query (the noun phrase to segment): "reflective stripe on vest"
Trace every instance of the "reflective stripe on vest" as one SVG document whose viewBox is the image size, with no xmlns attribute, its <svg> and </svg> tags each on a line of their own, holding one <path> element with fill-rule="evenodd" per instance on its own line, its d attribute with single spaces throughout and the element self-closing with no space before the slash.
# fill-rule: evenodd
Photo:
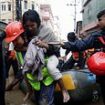
<svg viewBox="0 0 105 105">
<path fill-rule="evenodd" d="M 42 68 L 42 72 L 43 78 L 42 82 L 43 82 L 45 86 L 48 86 L 52 84 L 54 80 L 53 79 L 48 72 L 48 70 L 46 66 Z M 38 89 L 39 91 L 41 86 L 40 85 L 40 81 L 37 81 L 37 78 L 30 73 L 28 73 L 27 72 L 26 77 L 28 80 L 28 81 L 32 87 L 34 89 L 38 91 Z M 22 66 L 24 62 L 23 57 L 21 52 L 17 52 L 16 55 L 17 53 L 17 58 L 19 63 L 20 63 Z M 46 57 L 45 62 L 47 64 L 48 59 Z"/>
<path fill-rule="evenodd" d="M 40 81 L 36 81 L 38 80 L 35 78 L 36 77 L 31 74 L 32 73 L 27 73 L 26 76 L 28 80 L 28 81 L 32 87 L 34 89 L 38 91 L 40 90 L 41 86 Z M 45 66 L 42 70 L 43 78 L 42 82 L 43 82 L 45 86 L 48 86 L 52 84 L 54 80 L 53 79 L 49 74 L 47 68 Z"/>
<path fill-rule="evenodd" d="M 45 86 L 48 86 L 52 84 L 54 80 L 53 79 L 49 73 L 48 74 L 48 70 L 46 66 L 42 68 L 42 72 L 43 78 L 42 82 L 43 82 Z M 41 86 L 40 85 L 40 81 L 37 81 L 36 77 L 31 74 L 32 73 L 27 73 L 26 76 L 29 82 L 33 89 L 37 90 L 38 91 L 39 91 Z M 46 64 L 47 63 L 47 59 L 45 59 Z"/>
</svg>

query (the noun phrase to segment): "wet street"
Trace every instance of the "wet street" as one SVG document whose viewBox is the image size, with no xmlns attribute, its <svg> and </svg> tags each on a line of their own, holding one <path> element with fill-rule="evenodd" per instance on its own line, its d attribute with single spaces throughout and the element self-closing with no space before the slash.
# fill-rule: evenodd
<svg viewBox="0 0 105 105">
<path fill-rule="evenodd" d="M 82 103 L 78 104 L 80 103 L 70 104 L 71 105 L 104 105 L 102 101 L 102 100 L 103 99 L 99 100 L 99 102 L 94 103 L 92 102 L 88 102 Z"/>
<path fill-rule="evenodd" d="M 5 99 L 6 97 L 6 105 L 35 105 L 35 103 L 34 103 L 30 100 L 29 100 L 25 103 L 24 104 L 23 99 L 25 95 L 21 90 L 20 91 L 17 85 L 13 90 L 6 92 Z M 102 99 L 100 99 L 99 102 L 94 103 L 90 102 L 80 103 L 70 103 L 66 105 L 104 105 L 103 104 Z M 7 81 L 7 84 L 10 83 L 13 78 L 14 78 L 12 73 L 10 71 L 10 75 Z M 67 104 L 63 104 L 65 105 Z M 58 104 L 57 103 L 57 105 L 58 105 Z"/>
<path fill-rule="evenodd" d="M 29 100 L 28 99 L 26 103 L 23 102 L 23 99 L 25 95 L 19 88 L 18 85 L 14 87 L 13 90 L 6 92 L 5 97 L 6 101 L 6 105 L 36 105 L 34 104 Z M 10 70 L 9 77 L 6 81 L 6 85 L 9 85 L 7 84 L 11 83 L 12 79 L 13 81 L 14 75 L 13 77 L 13 72 L 14 71 Z"/>
<path fill-rule="evenodd" d="M 24 95 L 21 91 L 16 89 L 17 90 L 9 91 L 11 92 L 6 92 L 6 105 L 36 105 L 34 104 L 30 101 L 28 100 L 25 104 L 23 101 Z"/>
<path fill-rule="evenodd" d="M 23 101 L 24 94 L 18 89 L 15 89 L 9 92 L 6 92 L 6 105 L 36 105 L 34 103 L 29 100 L 25 103 Z M 90 102 L 82 103 L 74 103 L 76 104 L 72 103 L 68 104 L 69 105 L 103 105 L 103 103 L 101 99 L 99 102 L 94 103 Z"/>
</svg>

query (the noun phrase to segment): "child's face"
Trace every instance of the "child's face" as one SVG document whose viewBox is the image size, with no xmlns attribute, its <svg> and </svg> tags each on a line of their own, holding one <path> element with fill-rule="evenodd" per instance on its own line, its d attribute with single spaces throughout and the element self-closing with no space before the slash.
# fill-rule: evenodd
<svg viewBox="0 0 105 105">
<path fill-rule="evenodd" d="M 104 28 L 105 30 L 105 15 L 104 15 L 98 19 L 98 24 L 102 30 Z"/>
<path fill-rule="evenodd" d="M 28 20 L 24 26 L 24 28 L 26 31 L 29 30 L 30 34 L 35 35 L 36 31 L 37 31 L 38 27 L 36 22 L 29 21 Z"/>
<path fill-rule="evenodd" d="M 13 42 L 13 43 L 16 49 L 17 48 L 22 48 L 23 47 L 25 42 L 24 43 L 24 39 L 20 36 L 16 38 Z"/>
</svg>

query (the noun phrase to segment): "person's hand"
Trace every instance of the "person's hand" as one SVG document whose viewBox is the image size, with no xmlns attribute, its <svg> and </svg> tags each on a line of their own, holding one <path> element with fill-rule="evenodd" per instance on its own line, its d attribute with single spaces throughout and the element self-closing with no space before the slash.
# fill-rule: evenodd
<svg viewBox="0 0 105 105">
<path fill-rule="evenodd" d="M 63 56 L 64 61 L 66 61 L 67 57 L 68 56 Z"/>
<path fill-rule="evenodd" d="M 44 48 L 48 48 L 49 46 L 47 43 L 39 39 L 34 43 L 38 46 Z"/>
<path fill-rule="evenodd" d="M 62 42 L 61 40 L 59 44 L 61 45 L 59 46 L 61 46 L 65 45 L 64 44 L 63 40 Z"/>
<path fill-rule="evenodd" d="M 64 61 L 65 61 L 67 57 L 65 56 L 61 57 L 60 57 L 57 59 Z"/>
</svg>

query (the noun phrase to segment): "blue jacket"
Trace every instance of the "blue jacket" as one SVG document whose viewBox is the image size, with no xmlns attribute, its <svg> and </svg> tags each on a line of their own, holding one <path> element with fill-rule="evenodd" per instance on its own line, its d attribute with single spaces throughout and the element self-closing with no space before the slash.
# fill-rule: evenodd
<svg viewBox="0 0 105 105">
<path fill-rule="evenodd" d="M 99 31 L 97 31 L 93 33 L 91 33 L 91 35 L 87 37 L 82 40 L 77 40 L 74 42 L 65 42 L 63 46 L 61 46 L 65 49 L 68 49 L 70 51 L 83 51 L 87 49 L 96 48 L 100 48 L 105 47 L 105 45 L 101 43 L 101 41 L 97 38 L 101 36 L 102 36 L 104 40 L 105 38 L 105 31 L 101 30 Z"/>
</svg>

